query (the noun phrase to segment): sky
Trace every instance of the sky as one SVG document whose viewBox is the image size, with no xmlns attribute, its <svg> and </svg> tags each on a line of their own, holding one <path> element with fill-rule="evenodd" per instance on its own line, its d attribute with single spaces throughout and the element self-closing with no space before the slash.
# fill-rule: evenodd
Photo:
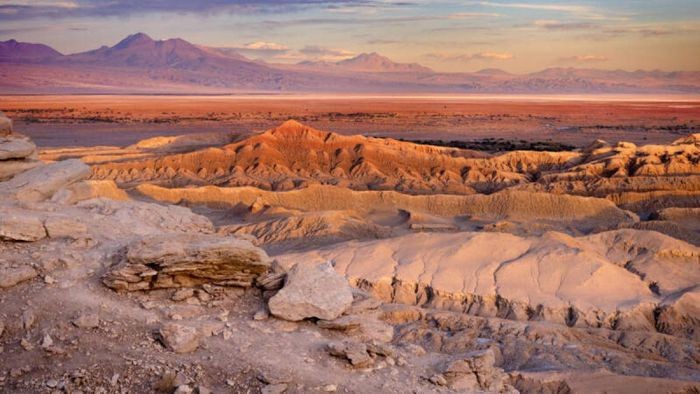
<svg viewBox="0 0 700 394">
<path fill-rule="evenodd" d="M 479 1 L 385 0 L 70 0 L 0 0 L 0 40 L 16 39 L 20 41 L 44 43 L 64 53 L 74 53 L 114 44 L 133 32 L 144 32 L 155 39 L 182 38 L 196 44 L 232 48 L 250 58 L 279 63 L 294 63 L 307 60 L 337 61 L 368 52 L 377 52 L 399 62 L 419 63 L 439 71 L 466 72 L 489 68 L 496 68 L 516 73 L 528 73 L 552 67 L 570 67 L 635 70 L 700 71 L 700 0 L 627 0 L 553 1 L 501 0 Z"/>
</svg>

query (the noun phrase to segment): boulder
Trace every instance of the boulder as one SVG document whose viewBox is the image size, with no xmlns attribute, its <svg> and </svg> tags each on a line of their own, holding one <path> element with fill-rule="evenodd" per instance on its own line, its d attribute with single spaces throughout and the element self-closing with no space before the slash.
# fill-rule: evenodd
<svg viewBox="0 0 700 394">
<path fill-rule="evenodd" d="M 26 201 L 30 202 L 41 201 L 51 198 L 56 191 L 79 180 L 82 180 L 90 175 L 90 167 L 77 159 L 71 159 L 33 168 L 24 172 L 7 181 L 0 184 L 0 198 L 15 198 L 21 201 Z"/>
<path fill-rule="evenodd" d="M 269 309 L 274 316 L 291 321 L 298 321 L 308 318 L 316 318 L 326 320 L 332 320 L 338 317 L 351 306 L 353 299 L 352 289 L 345 278 L 336 272 L 330 262 L 316 265 L 300 263 L 291 268 L 287 275 L 284 287 L 274 296 L 269 301 Z"/>
<path fill-rule="evenodd" d="M 13 241 L 36 241 L 45 238 L 47 234 L 41 217 L 28 211 L 22 210 L 14 210 L 5 208 L 0 211 L 0 240 Z"/>
<path fill-rule="evenodd" d="M 126 260 L 118 264 L 105 275 L 103 282 L 110 288 L 129 291 L 168 288 L 191 287 L 207 283 L 233 286 L 250 287 L 258 276 L 270 268 L 270 259 L 264 251 L 247 241 L 214 234 L 160 234 L 151 236 L 146 236 L 134 242 L 127 247 Z"/>
<path fill-rule="evenodd" d="M 34 154 L 36 150 L 35 144 L 27 138 L 16 135 L 8 135 L 6 136 L 0 136 L 0 161 L 3 161 L 15 159 L 24 159 Z"/>
<path fill-rule="evenodd" d="M 167 323 L 159 331 L 162 342 L 168 349 L 176 353 L 188 353 L 197 349 L 200 341 L 200 335 L 196 328 L 173 323 Z"/>
</svg>

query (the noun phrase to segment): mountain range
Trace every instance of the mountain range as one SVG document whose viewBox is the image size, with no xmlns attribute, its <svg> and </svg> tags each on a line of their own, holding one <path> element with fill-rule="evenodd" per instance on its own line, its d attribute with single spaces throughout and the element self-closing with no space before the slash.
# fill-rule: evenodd
<svg viewBox="0 0 700 394">
<path fill-rule="evenodd" d="M 65 55 L 46 45 L 20 42 L 13 40 L 0 42 L 0 90 L 9 93 L 229 93 L 252 92 L 417 93 L 589 94 L 604 93 L 665 94 L 700 94 L 700 72 L 631 71 L 566 68 L 552 68 L 529 74 L 513 74 L 497 69 L 488 69 L 470 73 L 450 73 L 438 72 L 418 64 L 399 63 L 377 53 L 364 53 L 352 58 L 335 62 L 308 61 L 295 64 L 277 64 L 249 59 L 232 49 L 195 45 L 182 39 L 155 40 L 142 32 L 128 36 L 114 46 L 105 46 L 85 52 Z"/>
</svg>

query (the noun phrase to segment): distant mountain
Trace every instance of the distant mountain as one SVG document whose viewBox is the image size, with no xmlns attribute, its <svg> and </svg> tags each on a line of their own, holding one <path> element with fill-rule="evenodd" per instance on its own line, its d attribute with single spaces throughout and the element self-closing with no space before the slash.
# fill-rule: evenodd
<svg viewBox="0 0 700 394">
<path fill-rule="evenodd" d="M 180 70 L 193 70 L 252 71 L 261 71 L 260 66 L 242 57 L 231 56 L 212 49 L 199 47 L 179 38 L 164 40 L 155 40 L 143 33 L 137 33 L 127 37 L 112 47 L 104 46 L 98 49 L 90 51 L 67 56 L 62 60 L 75 64 L 89 64 L 115 67 L 170 68 Z"/>
<path fill-rule="evenodd" d="M 303 62 L 298 64 L 308 68 L 324 69 L 331 71 L 370 72 L 368 73 L 405 73 L 409 72 L 414 73 L 433 73 L 434 71 L 427 67 L 414 63 L 397 63 L 388 58 L 377 53 L 364 53 L 354 57 L 336 62 L 319 61 L 315 62 Z"/>
<path fill-rule="evenodd" d="M 500 69 L 490 68 L 486 69 L 482 69 L 474 73 L 478 75 L 493 76 L 510 76 L 514 75 L 512 74 Z"/>
<path fill-rule="evenodd" d="M 12 39 L 10 40 L 0 42 L 0 59 L 12 60 L 16 61 L 21 60 L 37 60 L 41 59 L 59 57 L 63 56 L 61 53 L 46 45 L 41 44 L 25 43 Z"/>
<path fill-rule="evenodd" d="M 246 58 L 231 48 L 216 48 L 192 44 L 182 39 L 155 40 L 142 32 L 129 36 L 114 45 L 76 54 L 64 55 L 46 45 L 24 43 L 13 40 L 0 42 L 0 91 L 11 93 L 71 93 L 78 92 L 123 93 L 127 92 L 150 93 L 315 92 L 392 93 L 499 93 L 518 94 L 681 93 L 700 94 L 700 72 L 629 71 L 565 68 L 552 68 L 530 74 L 518 75 L 495 69 L 486 69 L 471 73 L 440 73 L 415 63 L 399 63 L 376 53 L 367 53 L 337 62 L 304 62 L 294 65 L 273 64 Z"/>
</svg>

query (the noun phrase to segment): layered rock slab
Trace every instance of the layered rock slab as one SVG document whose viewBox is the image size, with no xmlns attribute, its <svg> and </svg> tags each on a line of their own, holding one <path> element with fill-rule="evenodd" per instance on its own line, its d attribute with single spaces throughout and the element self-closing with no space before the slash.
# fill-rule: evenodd
<svg viewBox="0 0 700 394">
<path fill-rule="evenodd" d="M 256 278 L 270 268 L 270 260 L 265 252 L 247 241 L 233 238 L 207 234 L 164 234 L 144 237 L 128 245 L 125 260 L 114 267 L 102 278 L 105 285 L 116 290 L 129 291 L 167 288 L 190 287 L 206 283 L 250 287 Z"/>
<path fill-rule="evenodd" d="M 5 135 L 0 130 L 0 181 L 8 180 L 18 174 L 36 167 L 43 163 L 36 159 L 36 145 L 29 139 L 21 135 L 9 133 Z M 2 122 L 0 117 L 0 123 Z"/>
<path fill-rule="evenodd" d="M 77 159 L 71 159 L 37 167 L 15 176 L 7 182 L 0 183 L 0 197 L 7 198 L 13 198 L 18 200 L 31 202 L 42 201 L 50 198 L 60 189 L 78 181 L 87 178 L 90 173 L 90 167 Z"/>
</svg>

